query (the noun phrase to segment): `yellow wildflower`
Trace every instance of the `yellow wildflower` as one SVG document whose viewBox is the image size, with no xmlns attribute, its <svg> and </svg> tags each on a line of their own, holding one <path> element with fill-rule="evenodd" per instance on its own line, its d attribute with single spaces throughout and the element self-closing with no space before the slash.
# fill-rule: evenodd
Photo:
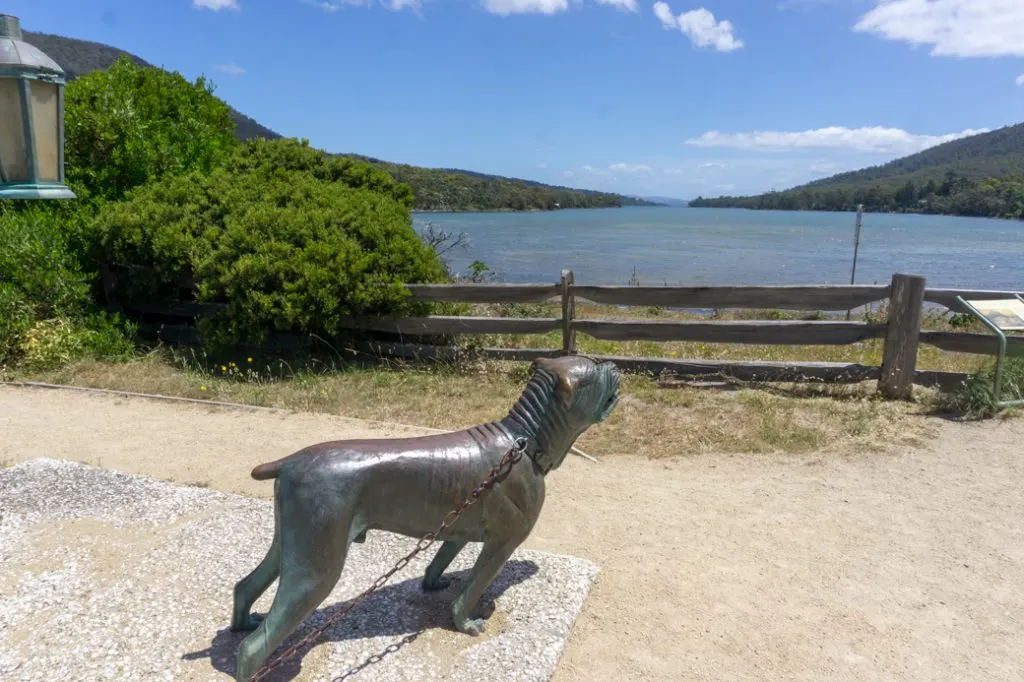
<svg viewBox="0 0 1024 682">
<path fill-rule="evenodd" d="M 201 391 L 206 391 L 207 389 L 208 388 L 204 385 L 201 385 L 200 388 Z"/>
</svg>

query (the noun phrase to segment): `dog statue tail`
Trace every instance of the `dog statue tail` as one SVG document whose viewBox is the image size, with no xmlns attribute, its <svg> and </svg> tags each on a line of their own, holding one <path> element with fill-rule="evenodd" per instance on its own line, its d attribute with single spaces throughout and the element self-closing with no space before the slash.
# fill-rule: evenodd
<svg viewBox="0 0 1024 682">
<path fill-rule="evenodd" d="M 260 481 L 264 480 L 275 479 L 279 476 L 284 463 L 284 459 L 279 460 L 259 465 L 254 468 L 251 472 L 251 477 L 256 480 Z"/>
</svg>

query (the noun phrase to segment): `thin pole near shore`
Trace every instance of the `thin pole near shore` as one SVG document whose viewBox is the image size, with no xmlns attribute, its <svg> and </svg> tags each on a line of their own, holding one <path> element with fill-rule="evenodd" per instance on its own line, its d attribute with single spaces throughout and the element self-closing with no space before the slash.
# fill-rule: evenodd
<svg viewBox="0 0 1024 682">
<path fill-rule="evenodd" d="M 860 236 L 862 223 L 863 208 L 863 204 L 858 204 L 855 222 L 854 249 L 850 283 L 851 287 L 855 282 L 855 278 Z M 850 320 L 852 310 L 847 310 L 846 319 Z"/>
</svg>

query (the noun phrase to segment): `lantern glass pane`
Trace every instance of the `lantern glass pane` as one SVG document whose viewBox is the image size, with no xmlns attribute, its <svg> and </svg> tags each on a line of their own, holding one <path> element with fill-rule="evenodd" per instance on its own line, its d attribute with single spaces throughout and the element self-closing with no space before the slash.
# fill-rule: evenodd
<svg viewBox="0 0 1024 682">
<path fill-rule="evenodd" d="M 34 132 L 38 170 L 38 180 L 42 182 L 60 182 L 59 154 L 60 136 L 58 104 L 58 86 L 53 83 L 48 83 L 36 80 L 30 83 L 32 106 L 32 124 Z"/>
<path fill-rule="evenodd" d="M 5 176 L 0 182 L 29 182 L 29 172 L 26 151 L 25 129 L 23 123 L 21 98 L 18 80 L 13 78 L 0 78 L 0 166 Z"/>
</svg>

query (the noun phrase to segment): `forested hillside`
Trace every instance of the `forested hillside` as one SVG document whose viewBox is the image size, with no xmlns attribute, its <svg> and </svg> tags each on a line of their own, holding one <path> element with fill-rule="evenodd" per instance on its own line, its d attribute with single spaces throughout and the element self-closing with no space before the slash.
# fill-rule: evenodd
<svg viewBox="0 0 1024 682">
<path fill-rule="evenodd" d="M 631 205 L 656 205 L 652 202 L 614 194 L 552 186 L 530 181 L 449 169 L 430 169 L 377 160 L 356 154 L 340 154 L 365 160 L 391 173 L 396 180 L 407 183 L 412 187 L 415 197 L 414 210 L 463 211 L 509 210 L 549 210 L 561 208 L 595 208 Z M 104 44 L 42 33 L 24 31 L 24 38 L 55 60 L 65 70 L 69 81 L 93 71 L 107 69 L 123 54 L 140 66 L 153 66 L 137 56 Z M 282 136 L 229 106 L 230 117 L 236 126 L 236 136 L 241 140 L 263 137 L 273 140 Z"/>
<path fill-rule="evenodd" d="M 1024 218 L 1024 123 L 943 144 L 882 165 L 836 175 L 783 191 L 743 197 L 698 198 L 690 203 L 696 207 L 736 207 L 756 209 L 854 211 L 859 203 L 869 211 L 895 211 L 1014 218 Z"/>
<path fill-rule="evenodd" d="M 550 210 L 574 208 L 605 208 L 632 205 L 656 205 L 656 203 L 615 194 L 553 186 L 527 180 L 510 178 L 452 169 L 432 169 L 393 163 L 365 157 L 359 157 L 387 171 L 397 180 L 409 184 L 413 189 L 415 197 L 413 209 L 427 211 Z"/>
</svg>

